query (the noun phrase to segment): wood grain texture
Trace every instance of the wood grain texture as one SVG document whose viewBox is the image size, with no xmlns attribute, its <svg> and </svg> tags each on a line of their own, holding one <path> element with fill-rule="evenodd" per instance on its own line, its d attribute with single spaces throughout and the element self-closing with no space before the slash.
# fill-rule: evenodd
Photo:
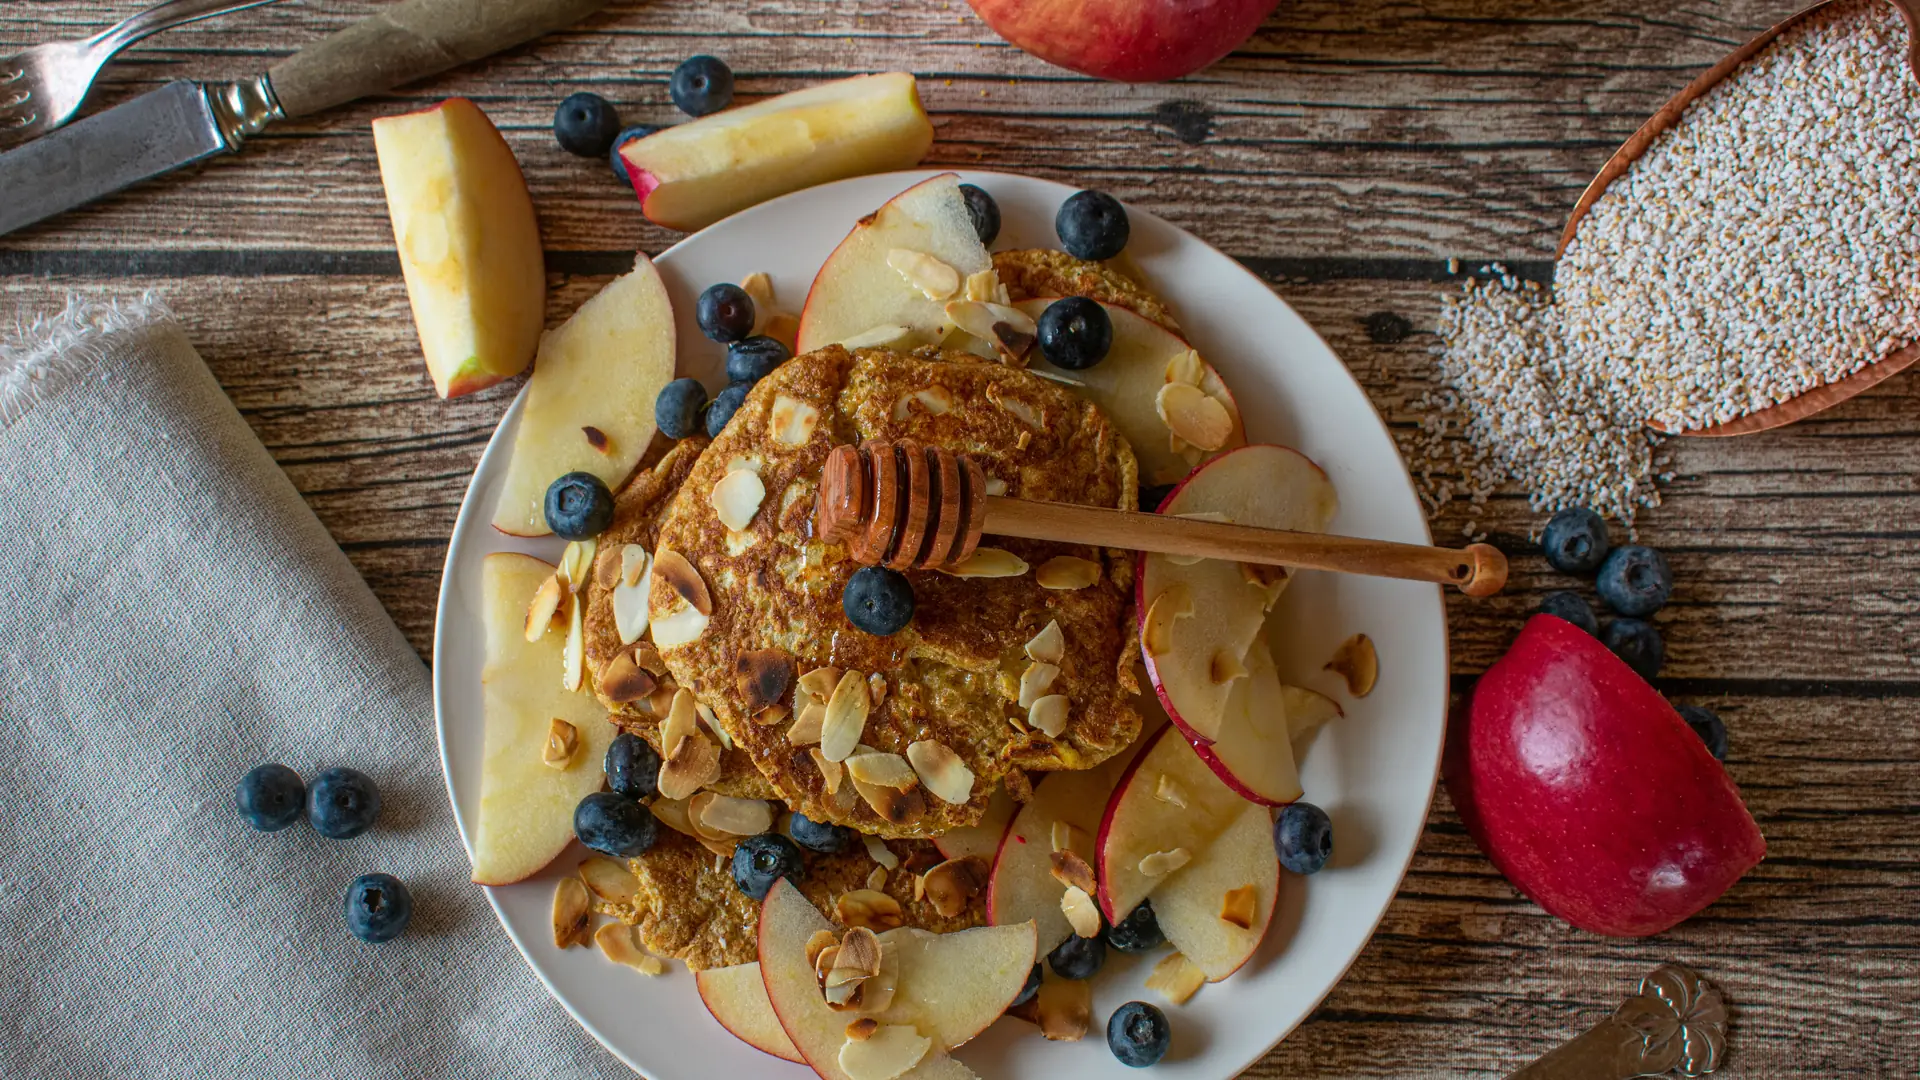
<svg viewBox="0 0 1920 1080">
<path fill-rule="evenodd" d="M 1552 0 L 1288 0 L 1253 40 L 1216 68 L 1174 84 L 1126 88 L 1050 70 L 996 41 L 959 1 L 668 0 L 618 4 L 573 31 L 373 101 L 273 129 L 244 153 L 0 241 L 0 322 L 56 304 L 63 294 L 161 289 L 244 414 L 424 656 L 446 539 L 472 468 L 518 381 L 452 403 L 436 400 L 420 365 L 383 207 L 366 121 L 453 93 L 470 95 L 501 122 L 532 183 L 550 253 L 553 322 L 620 271 L 634 246 L 657 252 L 677 236 L 648 225 L 602 164 L 562 155 L 547 128 L 563 93 L 589 87 L 615 99 L 631 123 L 671 120 L 662 80 L 677 60 L 699 50 L 727 57 L 747 99 L 847 73 L 900 67 L 921 74 L 938 133 L 934 162 L 1027 172 L 1106 189 L 1172 219 L 1255 268 L 1328 339 L 1397 430 L 1415 426 L 1450 258 L 1499 259 L 1541 278 L 1566 213 L 1595 169 L 1664 100 L 1722 53 L 1794 8 L 1795 0 L 1556 2 Z M 1679 584 L 1658 620 L 1670 646 L 1663 691 L 1719 710 L 1732 731 L 1731 769 L 1770 842 L 1769 858 L 1707 913 L 1651 941 L 1607 941 L 1569 929 L 1515 893 L 1474 849 L 1442 791 L 1404 887 L 1357 965 L 1311 1019 L 1247 1075 L 1265 1078 L 1498 1077 L 1591 1023 L 1660 960 L 1692 963 L 1723 986 L 1734 1007 L 1730 1078 L 1912 1077 L 1920 1072 L 1920 479 L 1920 383 L 1907 373 L 1804 425 L 1743 439 L 1670 443 L 1677 477 L 1663 506 L 1642 517 L 1639 537 L 1667 552 Z M 106 104 L 173 78 L 247 75 L 377 6 L 334 0 L 277 6 L 158 37 L 128 55 L 98 99 Z M 1458 681 L 1490 665 L 1544 592 L 1573 585 L 1544 566 L 1528 539 L 1544 521 L 1517 496 L 1448 507 L 1433 523 L 1441 544 L 1484 530 L 1513 562 L 1509 591 L 1487 602 L 1449 598 Z M 18 0 L 0 5 L 0 48 L 77 33 L 132 12 L 142 0 Z"/>
</svg>

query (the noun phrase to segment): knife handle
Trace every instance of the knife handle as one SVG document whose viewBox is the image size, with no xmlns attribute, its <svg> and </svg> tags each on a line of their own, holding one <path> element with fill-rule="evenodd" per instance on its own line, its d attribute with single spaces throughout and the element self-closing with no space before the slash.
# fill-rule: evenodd
<svg viewBox="0 0 1920 1080">
<path fill-rule="evenodd" d="M 396 87 L 507 49 L 575 23 L 607 5 L 611 0 L 403 0 L 292 54 L 269 69 L 268 77 L 283 114 L 291 118 L 306 115 Z"/>
</svg>

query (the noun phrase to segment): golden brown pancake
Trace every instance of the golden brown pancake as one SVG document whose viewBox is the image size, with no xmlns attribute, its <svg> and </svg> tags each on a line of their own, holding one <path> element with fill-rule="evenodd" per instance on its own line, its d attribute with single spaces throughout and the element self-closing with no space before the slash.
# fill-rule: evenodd
<svg viewBox="0 0 1920 1080">
<path fill-rule="evenodd" d="M 1064 252 L 1047 249 L 1023 249 L 994 253 L 993 260 L 995 269 L 1014 303 L 1037 297 L 1084 296 L 1099 302 L 1125 308 L 1170 329 L 1178 329 L 1168 306 L 1132 278 L 1107 264 L 1078 259 Z"/>
</svg>

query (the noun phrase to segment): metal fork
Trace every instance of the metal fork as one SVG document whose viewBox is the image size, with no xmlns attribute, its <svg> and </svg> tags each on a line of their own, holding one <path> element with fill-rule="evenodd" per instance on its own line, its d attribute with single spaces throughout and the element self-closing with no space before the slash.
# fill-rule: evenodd
<svg viewBox="0 0 1920 1080">
<path fill-rule="evenodd" d="M 272 3 L 279 0 L 169 0 L 145 10 L 93 36 L 78 40 L 45 43 L 0 60 L 0 146 L 21 142 L 52 130 L 74 118 L 102 69 L 119 51 L 154 33 L 194 21 Z"/>
</svg>

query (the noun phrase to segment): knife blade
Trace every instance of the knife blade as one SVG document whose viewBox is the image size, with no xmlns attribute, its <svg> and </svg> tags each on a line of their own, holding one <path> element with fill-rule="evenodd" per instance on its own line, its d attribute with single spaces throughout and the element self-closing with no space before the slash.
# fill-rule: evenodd
<svg viewBox="0 0 1920 1080">
<path fill-rule="evenodd" d="M 0 236 L 165 173 L 235 151 L 272 121 L 305 115 L 392 88 L 507 49 L 572 24 L 607 5 L 611 0 L 404 0 L 308 46 L 277 63 L 264 75 L 217 87 L 177 81 L 44 136 L 0 156 Z"/>
</svg>

